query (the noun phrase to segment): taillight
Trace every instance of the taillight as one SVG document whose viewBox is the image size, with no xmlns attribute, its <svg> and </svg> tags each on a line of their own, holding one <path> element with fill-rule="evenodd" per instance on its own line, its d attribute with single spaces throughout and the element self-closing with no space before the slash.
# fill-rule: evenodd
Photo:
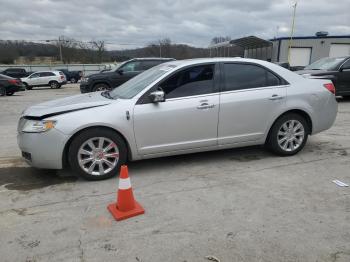
<svg viewBox="0 0 350 262">
<path fill-rule="evenodd" d="M 18 84 L 18 80 L 13 79 L 9 79 L 8 82 L 11 84 Z"/>
<path fill-rule="evenodd" d="M 62 81 L 64 78 L 64 76 L 62 74 L 61 77 Z"/>
<path fill-rule="evenodd" d="M 327 83 L 323 85 L 324 87 L 332 93 L 335 94 L 335 85 L 334 87 L 333 83 Z"/>
</svg>

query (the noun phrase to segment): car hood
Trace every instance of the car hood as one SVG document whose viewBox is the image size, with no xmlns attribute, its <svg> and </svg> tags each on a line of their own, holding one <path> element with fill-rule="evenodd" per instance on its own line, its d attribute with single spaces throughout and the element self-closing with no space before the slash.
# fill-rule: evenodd
<svg viewBox="0 0 350 262">
<path fill-rule="evenodd" d="M 47 117 L 75 111 L 80 110 L 96 107 L 103 106 L 110 104 L 113 100 L 103 97 L 99 91 L 94 93 L 84 94 L 54 100 L 38 104 L 30 107 L 25 110 L 22 115 L 23 116 L 35 118 L 45 118 Z"/>
<path fill-rule="evenodd" d="M 93 79 L 105 78 L 109 76 L 113 76 L 117 77 L 120 75 L 113 71 L 107 71 L 105 72 L 92 74 L 87 76 L 88 78 Z"/>
</svg>

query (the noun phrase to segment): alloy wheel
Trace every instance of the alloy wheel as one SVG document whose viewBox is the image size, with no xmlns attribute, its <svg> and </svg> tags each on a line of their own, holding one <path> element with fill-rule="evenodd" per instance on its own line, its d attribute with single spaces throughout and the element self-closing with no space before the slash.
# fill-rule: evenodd
<svg viewBox="0 0 350 262">
<path fill-rule="evenodd" d="M 78 151 L 78 162 L 80 167 L 87 173 L 91 175 L 98 176 L 104 175 L 108 173 L 115 168 L 118 163 L 119 157 L 119 150 L 117 145 L 111 140 L 105 137 L 95 137 L 89 139 L 83 143 L 80 147 Z"/>
<path fill-rule="evenodd" d="M 304 127 L 300 121 L 296 120 L 289 120 L 284 123 L 281 126 L 277 134 L 277 141 L 280 148 L 285 151 L 290 152 L 294 151 L 299 148 L 302 144 L 304 140 L 305 136 L 305 131 Z"/>
</svg>

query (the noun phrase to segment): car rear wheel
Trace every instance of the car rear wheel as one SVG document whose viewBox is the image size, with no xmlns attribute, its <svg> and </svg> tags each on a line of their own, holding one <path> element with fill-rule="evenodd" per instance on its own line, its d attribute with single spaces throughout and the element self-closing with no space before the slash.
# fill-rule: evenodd
<svg viewBox="0 0 350 262">
<path fill-rule="evenodd" d="M 108 85 L 104 84 L 96 84 L 93 88 L 93 92 L 100 91 L 102 91 L 111 90 L 111 89 Z"/>
<path fill-rule="evenodd" d="M 51 81 L 49 84 L 51 88 L 56 89 L 60 87 L 58 82 L 56 81 Z"/>
<path fill-rule="evenodd" d="M 93 128 L 82 132 L 73 140 L 69 148 L 68 156 L 70 165 L 79 175 L 88 180 L 103 180 L 114 176 L 118 173 L 120 166 L 126 162 L 127 158 L 127 149 L 124 140 L 115 132 L 111 130 L 98 128 Z"/>
<path fill-rule="evenodd" d="M 293 155 L 299 152 L 304 147 L 310 132 L 309 127 L 305 118 L 300 115 L 294 113 L 290 113 L 282 116 L 275 122 L 270 131 L 266 144 L 271 151 L 278 155 L 284 156 L 288 156 Z"/>
</svg>

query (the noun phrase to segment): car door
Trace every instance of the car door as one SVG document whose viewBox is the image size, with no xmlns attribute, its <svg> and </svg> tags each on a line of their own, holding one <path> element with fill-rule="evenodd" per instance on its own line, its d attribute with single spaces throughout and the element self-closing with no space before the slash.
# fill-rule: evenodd
<svg viewBox="0 0 350 262">
<path fill-rule="evenodd" d="M 259 65 L 251 63 L 222 63 L 221 66 L 223 74 L 223 82 L 222 91 L 220 95 L 220 107 L 218 131 L 218 144 L 221 145 L 250 142 L 262 139 L 272 121 L 285 105 L 286 91 L 286 82 L 274 73 Z"/>
<path fill-rule="evenodd" d="M 350 96 L 350 57 L 348 60 L 344 62 L 339 71 L 337 75 L 337 79 L 336 81 L 337 83 L 336 88 L 337 94 L 343 95 L 346 96 Z"/>
<path fill-rule="evenodd" d="M 134 108 L 134 129 L 138 152 L 142 155 L 156 154 L 204 147 L 208 147 L 217 145 L 217 129 L 219 106 L 219 95 L 217 87 L 217 78 L 218 74 L 215 70 L 215 64 L 205 64 L 182 69 L 174 73 L 163 81 L 152 88 L 138 101 Z M 166 99 L 164 102 L 152 103 L 148 98 L 149 93 L 155 90 L 160 87 L 165 93 Z"/>
<path fill-rule="evenodd" d="M 31 86 L 35 86 L 39 85 L 38 82 L 39 84 L 39 80 L 40 74 L 38 73 L 34 73 L 28 77 L 28 84 Z"/>
<path fill-rule="evenodd" d="M 49 81 L 50 77 L 50 73 L 48 72 L 40 72 L 39 75 L 38 81 L 38 85 L 47 85 Z"/>
<path fill-rule="evenodd" d="M 115 72 L 112 75 L 111 79 L 114 86 L 118 86 L 122 84 L 132 78 L 138 74 L 142 72 L 141 65 L 140 61 L 130 61 L 124 65 Z"/>
</svg>

